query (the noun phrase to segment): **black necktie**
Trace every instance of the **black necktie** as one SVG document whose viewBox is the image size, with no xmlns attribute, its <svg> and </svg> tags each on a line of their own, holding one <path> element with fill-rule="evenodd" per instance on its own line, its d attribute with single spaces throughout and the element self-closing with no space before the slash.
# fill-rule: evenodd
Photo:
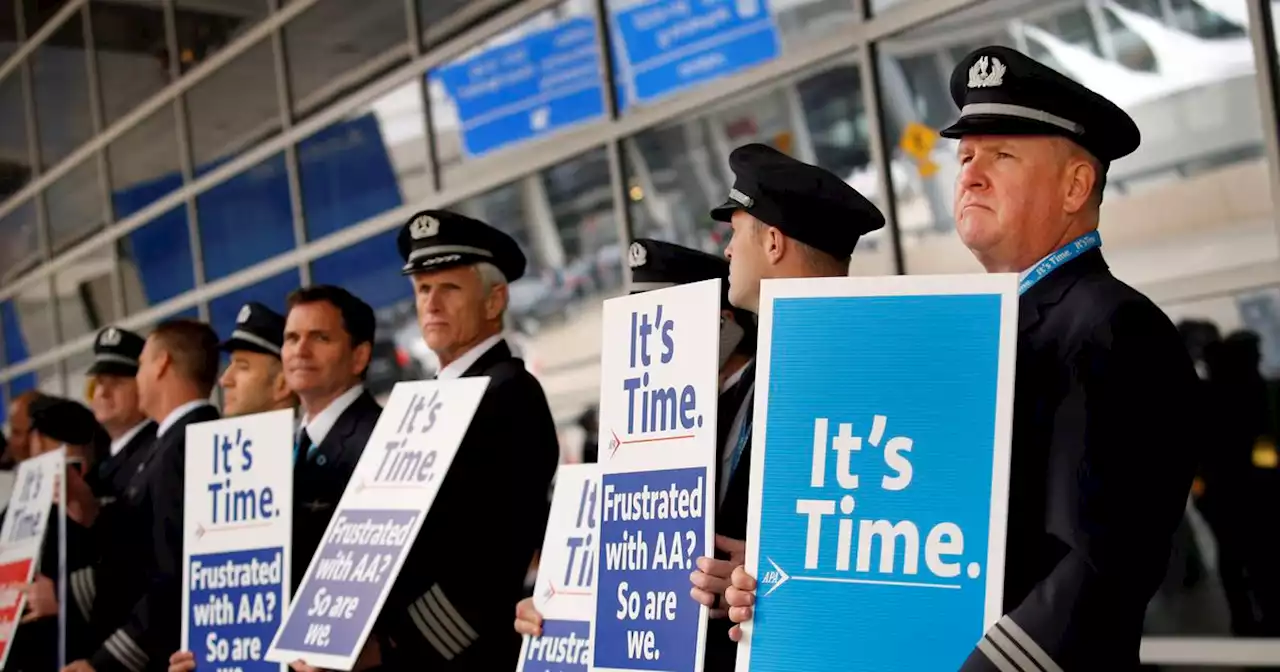
<svg viewBox="0 0 1280 672">
<path fill-rule="evenodd" d="M 313 445 L 309 436 L 305 428 L 299 434 L 298 440 L 295 449 L 295 464 L 301 459 L 309 459 Z"/>
</svg>

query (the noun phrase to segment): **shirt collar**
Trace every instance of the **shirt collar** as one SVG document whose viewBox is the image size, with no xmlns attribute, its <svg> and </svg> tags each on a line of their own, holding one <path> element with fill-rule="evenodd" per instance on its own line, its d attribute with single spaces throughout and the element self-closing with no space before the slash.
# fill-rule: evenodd
<svg viewBox="0 0 1280 672">
<path fill-rule="evenodd" d="M 116 439 L 113 440 L 110 447 L 110 454 L 113 456 L 117 455 L 144 427 L 152 421 L 149 419 L 144 419 Z"/>
<path fill-rule="evenodd" d="M 365 391 L 362 384 L 356 384 L 334 400 L 324 409 L 313 418 L 304 417 L 301 423 L 301 427 L 306 430 L 311 443 L 319 446 L 340 417 Z"/>
<path fill-rule="evenodd" d="M 720 393 L 723 394 L 740 381 L 750 362 L 750 359 L 736 371 L 727 378 L 725 380 L 721 386 Z"/>
<path fill-rule="evenodd" d="M 482 341 L 438 372 L 437 380 L 447 380 L 461 378 L 469 368 L 485 354 L 503 340 L 501 333 L 492 336 Z"/>
<path fill-rule="evenodd" d="M 186 403 L 173 410 L 170 414 L 163 419 L 157 430 L 157 439 L 163 436 L 165 432 L 189 413 L 200 407 L 211 405 L 207 399 L 198 399 Z"/>
</svg>

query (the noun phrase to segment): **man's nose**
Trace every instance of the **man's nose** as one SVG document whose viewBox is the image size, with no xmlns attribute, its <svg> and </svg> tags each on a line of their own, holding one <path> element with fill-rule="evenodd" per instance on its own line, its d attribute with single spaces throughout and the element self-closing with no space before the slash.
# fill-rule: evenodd
<svg viewBox="0 0 1280 672">
<path fill-rule="evenodd" d="M 979 159 L 974 158 L 962 165 L 960 173 L 960 184 L 962 188 L 972 190 L 981 190 L 986 188 L 989 183 L 986 174 L 985 166 Z"/>
</svg>

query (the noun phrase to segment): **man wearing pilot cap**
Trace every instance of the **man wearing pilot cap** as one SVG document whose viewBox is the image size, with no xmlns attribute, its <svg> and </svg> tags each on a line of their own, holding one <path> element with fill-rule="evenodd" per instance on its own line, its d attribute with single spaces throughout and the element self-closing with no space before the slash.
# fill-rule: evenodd
<svg viewBox="0 0 1280 672">
<path fill-rule="evenodd" d="M 241 307 L 235 327 L 229 337 L 218 346 L 220 350 L 230 355 L 230 361 L 219 380 L 219 384 L 223 391 L 223 412 L 226 417 L 246 415 L 297 407 L 297 399 L 287 386 L 281 359 L 286 318 L 259 302 L 248 302 Z"/>
<path fill-rule="evenodd" d="M 1135 123 L 1122 109 L 1082 85 L 1012 49 L 990 45 L 966 55 L 952 75 L 950 89 L 961 116 L 942 136 L 959 139 L 955 213 L 958 236 L 989 272 L 1019 273 L 1019 325 L 1004 591 L 1004 616 L 984 635 L 959 669 L 973 671 L 1137 670 L 1146 607 L 1165 572 L 1172 533 L 1181 518 L 1192 478 L 1197 439 L 1196 375 L 1176 329 L 1156 305 L 1112 275 L 1102 255 L 1098 223 L 1108 164 L 1133 152 L 1141 140 Z M 739 570 L 728 593 L 733 621 L 750 618 L 755 581 Z"/>
<path fill-rule="evenodd" d="M 502 339 L 503 325 L 509 299 L 508 286 L 523 277 L 527 261 L 514 238 L 483 222 L 449 211 L 429 210 L 414 215 L 403 227 L 396 242 L 404 264 L 401 273 L 411 277 L 419 324 L 426 345 L 439 358 L 438 380 L 487 375 L 489 384 L 405 567 L 393 588 L 376 627 L 385 667 L 393 669 L 469 670 L 503 669 L 519 656 L 520 639 L 510 628 L 510 608 L 523 597 L 525 576 L 544 533 L 549 507 L 547 494 L 559 460 L 559 445 L 554 422 L 541 386 Z"/>
</svg>

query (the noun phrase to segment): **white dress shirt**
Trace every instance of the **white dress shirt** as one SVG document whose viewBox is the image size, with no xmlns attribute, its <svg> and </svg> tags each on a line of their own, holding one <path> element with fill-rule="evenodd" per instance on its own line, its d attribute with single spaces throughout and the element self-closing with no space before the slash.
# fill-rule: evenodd
<svg viewBox="0 0 1280 672">
<path fill-rule="evenodd" d="M 485 354 L 503 340 L 500 333 L 485 339 L 439 371 L 436 378 L 440 380 L 447 380 L 461 378 L 465 372 L 469 368 Z"/>
<path fill-rule="evenodd" d="M 140 422 L 127 431 L 118 438 L 113 440 L 110 447 L 110 452 L 111 456 L 115 456 L 145 427 L 153 421 L 145 418 Z"/>
<path fill-rule="evenodd" d="M 364 385 L 356 384 L 338 397 L 313 418 L 304 418 L 301 428 L 305 430 L 313 446 L 319 446 L 340 417 L 361 395 L 364 391 Z"/>
<path fill-rule="evenodd" d="M 163 419 L 157 430 L 157 440 L 161 437 L 175 424 L 189 413 L 201 407 L 211 405 L 207 399 L 198 399 L 186 403 L 175 409 Z"/>
</svg>

